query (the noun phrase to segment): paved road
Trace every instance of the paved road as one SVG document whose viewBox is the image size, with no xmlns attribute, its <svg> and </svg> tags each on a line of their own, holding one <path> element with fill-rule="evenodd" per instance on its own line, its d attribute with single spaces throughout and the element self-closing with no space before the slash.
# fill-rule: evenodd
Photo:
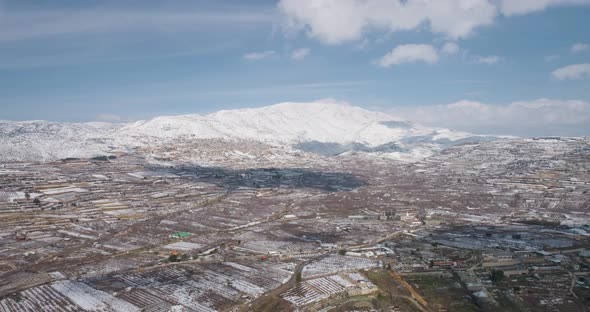
<svg viewBox="0 0 590 312">
<path fill-rule="evenodd" d="M 367 248 L 391 239 L 404 233 L 401 231 L 397 231 L 393 233 L 384 237 L 377 239 L 371 242 L 366 243 L 357 245 L 345 246 L 346 249 L 366 248 Z"/>
<path fill-rule="evenodd" d="M 238 307 L 234 307 L 227 310 L 228 311 L 249 311 L 250 306 L 255 306 L 262 303 L 270 297 L 277 296 L 291 288 L 296 285 L 296 276 L 301 273 L 303 268 L 308 264 L 312 262 L 323 258 L 330 254 L 330 252 L 327 252 L 318 256 L 307 260 L 299 264 L 295 269 L 293 274 L 289 280 L 280 286 L 268 292 L 248 303 L 243 304 Z M 404 233 L 400 231 L 398 231 L 391 234 L 371 242 L 362 244 L 349 246 L 345 246 L 346 249 L 363 248 L 374 246 L 374 245 L 391 239 Z M 420 309 L 423 311 L 425 309 Z"/>
<path fill-rule="evenodd" d="M 255 306 L 261 304 L 270 297 L 277 296 L 291 288 L 296 285 L 297 281 L 296 280 L 297 275 L 301 273 L 304 267 L 308 264 L 312 262 L 326 257 L 330 253 L 326 253 L 307 260 L 297 265 L 292 275 L 289 280 L 280 286 L 262 295 L 250 302 L 240 305 L 237 310 L 235 307 L 227 310 L 230 311 L 249 311 L 251 306 Z"/>
</svg>

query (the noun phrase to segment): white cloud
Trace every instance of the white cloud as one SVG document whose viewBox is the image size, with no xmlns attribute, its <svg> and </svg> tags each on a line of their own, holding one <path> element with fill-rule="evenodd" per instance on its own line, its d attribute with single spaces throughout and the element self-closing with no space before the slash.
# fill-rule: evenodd
<svg viewBox="0 0 590 312">
<path fill-rule="evenodd" d="M 489 55 L 491 56 L 475 56 L 472 60 L 473 63 L 479 64 L 483 64 L 492 65 L 497 63 L 501 61 L 502 59 L 501 57 L 493 55 Z"/>
<path fill-rule="evenodd" d="M 582 43 L 577 43 L 573 45 L 570 50 L 573 54 L 574 53 L 582 52 L 590 50 L 590 45 Z"/>
<path fill-rule="evenodd" d="M 311 50 L 308 48 L 301 48 L 294 50 L 291 54 L 291 59 L 296 60 L 301 60 L 308 56 L 310 54 Z"/>
<path fill-rule="evenodd" d="M 445 105 L 439 105 L 419 107 L 398 108 L 391 110 L 393 114 L 418 123 L 431 126 L 436 126 L 482 134 L 498 134 L 528 136 L 553 135 L 564 135 L 577 136 L 590 134 L 590 102 L 578 100 L 566 100 L 538 99 L 537 100 L 516 102 L 504 105 L 495 105 L 465 100 Z"/>
<path fill-rule="evenodd" d="M 554 77 L 560 80 L 574 80 L 586 78 L 590 78 L 590 63 L 584 63 L 582 64 L 576 64 L 570 65 L 557 69 L 552 73 Z"/>
<path fill-rule="evenodd" d="M 361 39 L 362 35 L 369 30 L 376 29 L 391 32 L 415 29 L 426 23 L 432 32 L 446 35 L 452 38 L 462 38 L 471 34 L 474 29 L 480 26 L 492 24 L 496 15 L 496 7 L 486 0 L 439 0 L 435 1 L 413 0 L 319 0 L 315 1 L 305 0 L 281 0 L 278 4 L 278 8 L 285 18 L 285 23 L 288 29 L 296 31 L 306 31 L 309 36 L 329 44 L 337 44 L 348 41 Z"/>
<path fill-rule="evenodd" d="M 590 0 L 501 0 L 500 5 L 500 9 L 501 13 L 507 16 L 516 15 L 522 15 L 527 14 L 533 12 L 540 11 L 544 10 L 550 6 L 569 5 L 590 4 Z"/>
<path fill-rule="evenodd" d="M 391 66 L 405 63 L 424 62 L 432 64 L 437 62 L 439 57 L 436 50 L 431 45 L 421 44 L 408 44 L 404 45 L 399 45 L 376 62 L 380 67 L 389 67 Z"/>
<path fill-rule="evenodd" d="M 254 52 L 248 53 L 243 55 L 243 58 L 247 60 L 260 60 L 274 56 L 276 53 L 275 51 L 271 50 L 266 50 L 268 51 L 258 52 Z"/>
<path fill-rule="evenodd" d="M 545 55 L 545 60 L 546 62 L 550 62 L 555 60 L 559 58 L 559 55 L 547 55 L 546 57 Z"/>
<path fill-rule="evenodd" d="M 444 44 L 441 51 L 444 53 L 449 54 L 455 54 L 459 52 L 460 50 L 460 48 L 458 44 L 454 42 L 448 42 Z"/>
<path fill-rule="evenodd" d="M 279 0 L 278 9 L 282 13 L 286 29 L 297 32 L 302 31 L 306 32 L 308 36 L 329 44 L 335 44 L 362 39 L 363 35 L 374 30 L 392 32 L 414 30 L 426 26 L 432 33 L 442 34 L 453 39 L 465 38 L 471 34 L 476 28 L 493 24 L 497 15 L 502 14 L 507 16 L 525 14 L 546 9 L 551 6 L 582 4 L 590 4 L 590 0 Z"/>
<path fill-rule="evenodd" d="M 88 36 L 108 34 L 119 34 L 128 32 L 147 31 L 151 33 L 169 33 L 202 31 L 203 28 L 230 29 L 243 28 L 249 25 L 270 24 L 276 21 L 277 15 L 268 9 L 242 6 L 227 6 L 217 9 L 204 9 L 198 6 L 188 4 L 181 10 L 165 5 L 153 8 L 131 9 L 125 5 L 109 9 L 94 7 L 82 7 L 74 9 L 31 9 L 27 10 L 7 9 L 5 5 L 0 6 L 0 41 L 16 41 L 67 36 Z"/>
</svg>

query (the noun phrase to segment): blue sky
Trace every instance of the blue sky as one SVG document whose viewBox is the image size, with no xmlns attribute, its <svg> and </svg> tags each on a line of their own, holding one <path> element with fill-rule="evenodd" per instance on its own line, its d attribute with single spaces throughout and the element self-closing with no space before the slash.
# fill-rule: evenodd
<svg viewBox="0 0 590 312">
<path fill-rule="evenodd" d="M 589 135 L 590 128 L 590 1 L 582 0 L 372 0 L 190 1 L 0 1 L 0 119 L 16 120 L 39 119 L 62 121 L 135 120 L 166 114 L 206 113 L 222 109 L 263 106 L 286 101 L 308 101 L 330 98 L 367 108 L 386 111 L 427 124 L 478 132 L 525 135 Z"/>
</svg>

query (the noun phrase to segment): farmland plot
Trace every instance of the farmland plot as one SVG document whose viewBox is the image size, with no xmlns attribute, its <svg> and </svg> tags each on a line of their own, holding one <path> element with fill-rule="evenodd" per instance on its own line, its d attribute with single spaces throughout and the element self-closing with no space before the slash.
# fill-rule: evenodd
<svg viewBox="0 0 590 312">
<path fill-rule="evenodd" d="M 363 276 L 356 272 L 352 272 L 350 273 L 342 273 L 339 275 L 333 275 L 311 279 L 298 283 L 297 285 L 281 295 L 286 300 L 290 302 L 295 306 L 299 308 L 334 296 L 342 294 L 351 289 L 359 287 L 356 283 L 357 281 L 361 281 L 365 283 L 365 285 L 374 285 L 366 280 Z"/>
<path fill-rule="evenodd" d="M 13 311 L 37 311 L 60 312 L 79 311 L 80 308 L 65 296 L 49 285 L 41 285 L 43 286 L 34 287 L 22 292 L 18 301 L 10 297 L 0 301 L 0 311 L 4 312 Z"/>
<path fill-rule="evenodd" d="M 346 291 L 346 287 L 330 277 L 320 277 L 322 278 L 313 279 L 302 282 L 282 295 L 284 299 L 290 302 L 296 307 L 300 307 L 326 299 L 333 295 L 345 292 Z"/>
<path fill-rule="evenodd" d="M 262 240 L 257 241 L 253 241 L 247 242 L 243 244 L 243 248 L 256 252 L 265 253 L 274 252 L 285 253 L 289 254 L 298 253 L 306 251 L 314 251 L 318 249 L 317 244 L 306 242 L 280 241 Z"/>
<path fill-rule="evenodd" d="M 255 262 L 249 263 L 241 263 L 230 262 L 222 264 L 183 264 L 163 267 L 147 271 L 123 273 L 111 277 L 108 282 L 96 282 L 95 287 L 108 292 L 117 292 L 119 297 L 143 309 L 151 307 L 159 307 L 167 304 L 184 306 L 197 311 L 213 311 L 226 309 L 242 300 L 242 296 L 256 297 L 268 291 L 277 287 L 291 275 L 289 273 L 266 264 L 262 265 Z"/>
<path fill-rule="evenodd" d="M 109 312 L 117 311 L 128 312 L 140 311 L 140 309 L 134 305 L 123 300 L 117 298 L 105 292 L 93 288 L 82 282 L 68 281 L 56 281 L 50 286 L 73 302 L 83 310 L 86 311 Z"/>
<path fill-rule="evenodd" d="M 381 266 L 381 261 L 378 260 L 349 256 L 331 255 L 329 256 L 313 262 L 307 265 L 303 268 L 302 275 L 305 278 L 322 275 L 340 272 L 341 271 L 346 271 L 372 268 Z"/>
</svg>

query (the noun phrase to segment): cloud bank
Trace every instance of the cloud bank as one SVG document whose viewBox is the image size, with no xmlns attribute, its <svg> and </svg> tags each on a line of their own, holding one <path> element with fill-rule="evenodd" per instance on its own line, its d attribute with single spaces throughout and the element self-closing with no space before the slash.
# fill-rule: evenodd
<svg viewBox="0 0 590 312">
<path fill-rule="evenodd" d="M 310 54 L 311 50 L 308 48 L 301 48 L 294 50 L 291 54 L 291 59 L 296 60 L 301 60 L 308 56 Z"/>
<path fill-rule="evenodd" d="M 575 5 L 590 4 L 590 0 L 502 0 L 500 3 L 500 10 L 502 14 L 507 16 L 516 15 L 521 15 L 544 10 L 551 6 L 568 5 Z"/>
<path fill-rule="evenodd" d="M 445 105 L 439 105 L 420 107 L 404 107 L 394 108 L 390 112 L 395 115 L 424 125 L 441 127 L 481 134 L 490 134 L 528 136 L 549 136 L 553 135 L 570 136 L 579 136 L 590 135 L 590 102 L 578 100 L 566 100 L 539 99 L 531 101 L 523 101 L 502 105 L 494 105 L 473 101 L 465 100 Z"/>
<path fill-rule="evenodd" d="M 388 67 L 405 63 L 424 62 L 431 64 L 436 63 L 439 58 L 437 52 L 433 46 L 424 44 L 406 44 L 404 45 L 399 45 L 376 62 L 380 67 Z"/>
<path fill-rule="evenodd" d="M 448 42 L 444 44 L 441 50 L 443 53 L 452 55 L 453 54 L 457 54 L 460 50 L 460 48 L 458 44 L 453 42 Z"/>
<path fill-rule="evenodd" d="M 562 67 L 557 69 L 552 73 L 555 78 L 561 80 L 577 80 L 586 78 L 590 80 L 590 63 L 584 63 L 582 64 L 575 64 Z"/>
<path fill-rule="evenodd" d="M 340 44 L 344 42 L 358 40 L 369 31 L 374 30 L 393 32 L 414 30 L 425 26 L 433 33 L 444 35 L 452 39 L 458 39 L 467 37 L 473 33 L 476 28 L 493 24 L 498 15 L 510 16 L 515 15 L 521 15 L 543 10 L 551 6 L 566 5 L 579 5 L 590 4 L 590 0 L 313 0 L 281 0 L 278 4 L 278 8 L 283 16 L 285 28 L 289 31 L 294 32 L 304 31 L 308 36 L 327 44 Z"/>
<path fill-rule="evenodd" d="M 360 39 L 364 33 L 371 29 L 385 30 L 391 32 L 409 30 L 413 30 L 426 23 L 432 32 L 446 35 L 453 38 L 461 38 L 470 35 L 475 28 L 493 23 L 496 13 L 496 8 L 486 0 L 438 0 L 434 1 L 412 0 L 331 0 L 308 1 L 304 0 L 281 0 L 278 5 L 279 10 L 286 19 L 286 25 L 288 29 L 296 31 L 304 30 L 311 37 L 329 44 L 337 44 L 348 41 Z"/>
<path fill-rule="evenodd" d="M 583 43 L 577 43 L 573 45 L 570 50 L 572 53 L 576 53 L 588 51 L 590 50 L 590 45 Z"/>
<path fill-rule="evenodd" d="M 54 9 L 39 8 L 35 9 L 9 9 L 0 2 L 0 41 L 17 41 L 37 39 L 70 37 L 82 37 L 112 34 L 147 32 L 154 34 L 160 33 L 164 34 L 202 31 L 203 28 L 218 29 L 228 28 L 232 29 L 243 28 L 249 25 L 263 25 L 275 22 L 276 16 L 274 11 L 252 6 L 225 6 L 221 9 L 210 9 L 188 4 L 181 9 L 167 7 L 163 9 L 159 7 L 127 7 L 122 0 L 121 5 L 109 9 L 99 6 L 90 6 L 77 9 L 68 8 Z"/>
<path fill-rule="evenodd" d="M 488 56 L 474 56 L 472 62 L 476 64 L 481 64 L 492 65 L 497 63 L 501 61 L 503 59 L 500 57 L 495 55 L 492 55 Z"/>
<path fill-rule="evenodd" d="M 277 53 L 276 52 L 272 50 L 266 50 L 268 51 L 257 52 L 253 52 L 245 54 L 243 56 L 244 59 L 253 61 L 258 60 L 260 60 L 272 57 L 273 56 Z"/>
</svg>

